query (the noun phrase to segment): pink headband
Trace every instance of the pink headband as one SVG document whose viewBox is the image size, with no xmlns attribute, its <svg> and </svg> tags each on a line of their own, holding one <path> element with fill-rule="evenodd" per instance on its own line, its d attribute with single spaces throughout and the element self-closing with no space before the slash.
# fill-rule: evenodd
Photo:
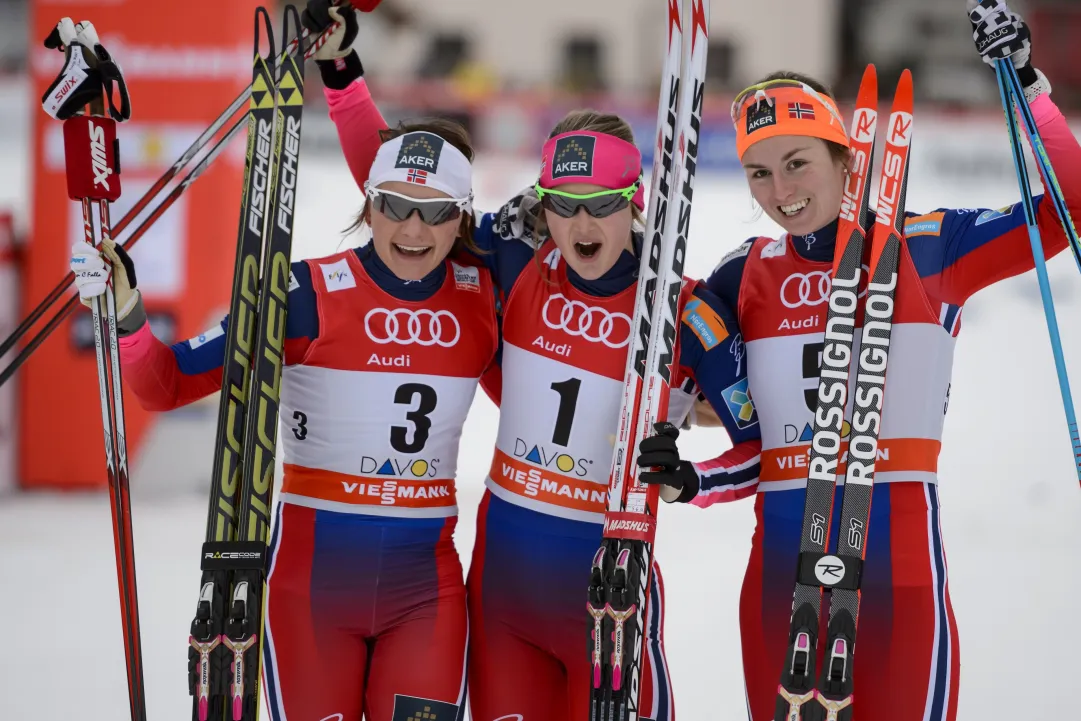
<svg viewBox="0 0 1081 721">
<path fill-rule="evenodd" d="M 613 190 L 628 188 L 639 180 L 642 172 L 641 153 L 635 145 L 608 134 L 588 131 L 573 131 L 549 138 L 542 148 L 542 165 L 539 184 L 543 188 L 554 188 L 567 183 L 591 183 Z M 632 201 L 639 209 L 644 211 L 644 188 L 639 184 Z"/>
</svg>

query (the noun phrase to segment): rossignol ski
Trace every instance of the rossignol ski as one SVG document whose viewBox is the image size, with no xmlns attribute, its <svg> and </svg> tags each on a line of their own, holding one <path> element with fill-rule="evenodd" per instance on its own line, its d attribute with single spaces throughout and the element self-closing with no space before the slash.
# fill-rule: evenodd
<svg viewBox="0 0 1081 721">
<path fill-rule="evenodd" d="M 870 223 L 868 173 L 875 140 L 877 82 L 870 66 L 864 78 L 852 126 L 854 166 L 843 200 L 823 348 L 818 401 L 810 456 L 801 544 L 788 650 L 778 690 L 774 721 L 851 721 L 853 710 L 853 664 L 863 562 L 865 555 L 890 341 L 903 228 L 912 124 L 913 95 L 911 74 L 906 69 L 900 76 L 885 133 L 885 148 L 871 242 L 862 329 L 856 327 L 864 237 Z M 821 677 L 814 683 L 821 599 L 825 588 L 830 589 L 829 621 Z M 836 554 L 828 554 L 837 473 L 846 474 Z M 850 364 L 854 353 L 858 358 L 848 443 L 842 433 L 850 383 Z"/>
<path fill-rule="evenodd" d="M 206 539 L 201 558 L 202 579 L 196 614 L 191 626 L 188 672 L 194 720 L 255 721 L 258 712 L 265 569 L 270 524 L 291 246 L 303 103 L 305 42 L 299 41 L 276 68 L 273 35 L 268 12 L 262 7 L 256 9 L 253 79 L 248 121 L 248 137 L 235 274 L 230 306 Z M 282 33 L 287 36 L 291 18 L 296 37 L 303 37 L 297 8 L 286 6 Z M 271 50 L 265 58 L 259 54 L 261 21 Z"/>
<path fill-rule="evenodd" d="M 636 459 L 639 442 L 651 433 L 655 422 L 666 418 L 672 369 L 676 361 L 679 304 L 695 179 L 704 92 L 709 0 L 668 0 L 668 42 L 661 82 L 656 144 L 650 187 L 649 213 L 643 245 L 632 327 L 637 329 L 625 369 L 624 393 L 612 463 L 603 539 L 592 564 L 587 605 L 591 667 L 590 721 L 636 721 L 639 717 L 639 698 L 643 660 L 643 643 L 659 496 L 658 488 L 639 483 Z"/>
</svg>

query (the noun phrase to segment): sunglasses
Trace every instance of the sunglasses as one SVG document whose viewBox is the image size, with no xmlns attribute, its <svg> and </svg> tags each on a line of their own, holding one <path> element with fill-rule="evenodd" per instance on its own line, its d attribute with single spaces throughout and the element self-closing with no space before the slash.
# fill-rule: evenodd
<svg viewBox="0 0 1081 721">
<path fill-rule="evenodd" d="M 629 206 L 641 182 L 639 180 L 627 188 L 601 191 L 589 194 L 574 194 L 556 190 L 543 188 L 537 183 L 534 187 L 543 207 L 564 218 L 571 218 L 583 207 L 590 216 L 598 219 L 607 217 Z"/>
<path fill-rule="evenodd" d="M 455 199 L 434 198 L 430 199 L 419 199 L 382 189 L 368 188 L 367 194 L 374 209 L 392 221 L 401 222 L 406 220 L 415 213 L 419 215 L 422 222 L 430 226 L 439 225 L 460 218 L 463 210 L 468 212 L 471 207 L 471 198 Z"/>
</svg>

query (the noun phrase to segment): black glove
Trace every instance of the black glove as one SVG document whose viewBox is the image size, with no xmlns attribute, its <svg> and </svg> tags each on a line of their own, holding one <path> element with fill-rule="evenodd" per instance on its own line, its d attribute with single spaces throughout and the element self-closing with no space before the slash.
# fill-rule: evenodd
<svg viewBox="0 0 1081 721">
<path fill-rule="evenodd" d="M 977 50 L 986 64 L 993 66 L 995 60 L 1009 58 L 1017 71 L 1023 87 L 1028 87 L 1038 81 L 1037 73 L 1030 63 L 1031 45 L 1031 36 L 1028 26 L 1019 15 L 1009 8 L 1004 0 L 967 0 L 970 22 L 973 28 L 973 37 Z"/>
<path fill-rule="evenodd" d="M 640 469 L 659 468 L 660 470 L 642 470 L 639 477 L 642 482 L 648 484 L 659 484 L 670 487 L 680 492 L 676 502 L 688 502 L 699 493 L 699 476 L 692 463 L 680 459 L 676 441 L 680 431 L 676 426 L 668 422 L 659 422 L 654 424 L 655 435 L 643 439 L 640 443 L 637 463 Z"/>
<path fill-rule="evenodd" d="M 355 80 L 363 76 L 363 67 L 357 53 L 351 47 L 360 31 L 356 11 L 351 3 L 345 2 L 339 5 L 337 0 L 309 0 L 301 16 L 302 25 L 311 32 L 311 42 L 315 42 L 328 29 L 339 24 L 317 51 L 314 56 L 325 86 L 331 89 L 342 90 Z"/>
</svg>

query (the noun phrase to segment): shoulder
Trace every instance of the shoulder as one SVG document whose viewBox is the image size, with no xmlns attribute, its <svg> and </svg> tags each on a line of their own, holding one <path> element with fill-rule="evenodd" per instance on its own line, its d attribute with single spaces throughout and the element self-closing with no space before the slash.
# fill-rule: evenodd
<svg viewBox="0 0 1081 721">
<path fill-rule="evenodd" d="M 770 242 L 768 238 L 753 237 L 747 240 L 723 256 L 705 281 L 705 285 L 711 293 L 725 300 L 734 310 L 738 296 L 739 287 L 747 261 L 755 248 L 756 244 L 762 245 L 761 241 Z"/>
</svg>

